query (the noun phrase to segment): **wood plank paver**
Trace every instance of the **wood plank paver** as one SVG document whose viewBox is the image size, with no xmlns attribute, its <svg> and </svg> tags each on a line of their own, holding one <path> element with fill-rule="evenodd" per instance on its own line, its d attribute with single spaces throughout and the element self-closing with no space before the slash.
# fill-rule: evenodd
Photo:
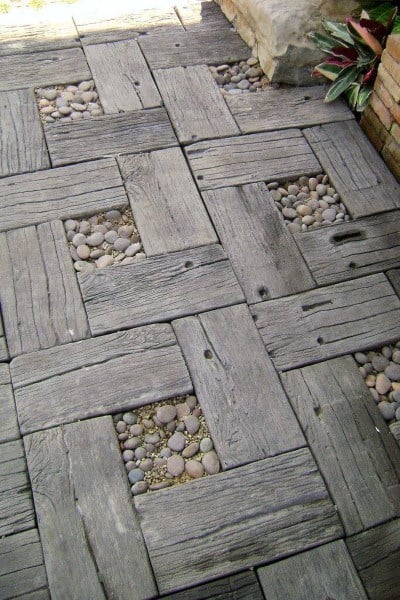
<svg viewBox="0 0 400 600">
<path fill-rule="evenodd" d="M 204 191 L 203 195 L 207 208 L 249 303 L 256 303 L 263 299 L 279 297 L 306 290 L 315 287 L 314 281 L 303 259 L 299 254 L 298 249 L 264 183 L 260 183 L 237 187 L 233 187 Z"/>
<path fill-rule="evenodd" d="M 390 171 L 360 128 L 356 121 L 333 123 L 304 130 L 304 134 L 320 162 L 350 213 L 355 218 L 386 211 L 400 206 L 400 186 Z"/>
<path fill-rule="evenodd" d="M 154 76 L 179 140 L 183 144 L 191 143 L 201 139 L 225 137 L 240 134 L 239 130 L 207 66 L 203 65 L 154 70 Z"/>
<path fill-rule="evenodd" d="M 26 54 L 21 54 L 2 57 L 0 65 L 0 91 L 7 90 L 45 86 L 60 84 L 67 84 L 77 82 L 91 78 L 91 74 L 82 50 L 79 48 L 70 48 L 68 49 L 56 50 L 45 52 L 30 52 Z"/>
<path fill-rule="evenodd" d="M 16 410 L 11 382 L 11 378 L 8 364 L 0 364 L 0 443 L 2 443 L 14 440 L 20 437 Z"/>
<path fill-rule="evenodd" d="M 347 600 L 351 598 L 355 600 L 367 600 L 367 596 L 362 585 L 345 544 L 344 540 L 338 540 L 259 569 L 257 572 L 266 600 L 313 600 L 331 599 L 340 600 Z"/>
<path fill-rule="evenodd" d="M 107 115 L 85 120 L 76 127 L 76 123 L 62 123 L 45 126 L 45 134 L 53 167 L 91 159 L 135 152 L 140 152 L 160 149 L 177 145 L 177 141 L 164 107 L 145 110 L 139 110 L 117 115 Z"/>
<path fill-rule="evenodd" d="M 4 600 L 17 597 L 27 598 L 31 599 L 31 594 L 38 593 L 37 599 L 42 598 L 48 598 L 46 590 L 47 580 L 40 540 L 37 528 L 28 530 L 0 539 L 0 598 Z"/>
<path fill-rule="evenodd" d="M 322 480 L 308 449 L 302 449 L 266 459 L 220 474 L 191 482 L 180 487 L 135 497 L 135 504 L 159 589 L 161 593 L 170 592 L 271 560 L 341 537 L 342 530 Z M 183 506 L 190 506 L 189 510 L 183 510 Z"/>
<path fill-rule="evenodd" d="M 142 536 L 130 502 L 130 493 L 114 427 L 111 416 L 95 419 L 29 435 L 24 439 L 48 578 L 52 599 L 70 598 L 75 600 L 113 598 L 142 600 L 153 597 L 156 591 Z"/>
<path fill-rule="evenodd" d="M 198 316 L 174 321 L 173 326 L 185 358 L 204 414 L 223 468 L 227 469 L 305 446 L 305 440 L 283 391 L 276 373 L 259 336 L 246 305 L 238 305 L 205 313 Z"/>
<path fill-rule="evenodd" d="M 0 177 L 31 171 L 45 169 L 50 166 L 50 162 L 34 96 L 32 90 L 14 90 L 0 93 L 0 130 L 2 134 L 2 143 L 0 147 Z M 2 58 L 1 62 L 6 59 Z"/>
<path fill-rule="evenodd" d="M 211 245 L 151 258 L 134 264 L 120 266 L 116 269 L 106 269 L 78 275 L 92 334 L 97 335 L 108 331 L 178 318 L 184 316 L 238 303 L 245 299 L 225 254 L 219 245 Z"/>
<path fill-rule="evenodd" d="M 13 24 L 8 24 L 2 23 L 0 33 L 0 56 L 11 55 L 76 47 L 80 45 L 78 35 L 72 19 L 70 18 L 62 21 L 54 22 L 42 22 L 42 21 Z"/>
<path fill-rule="evenodd" d="M 5 337 L 4 332 L 1 315 L 1 311 L 0 313 L 0 362 L 8 360 L 9 356 Z M 1 369 L 1 364 L 0 367 Z"/>
<path fill-rule="evenodd" d="M 390 433 L 371 396 L 355 363 L 351 357 L 342 357 L 282 374 L 283 383 L 329 490 L 337 508 L 347 534 L 351 535 L 400 515 L 400 450 Z"/>
<path fill-rule="evenodd" d="M 192 33 L 196 33 L 200 29 L 217 30 L 217 36 L 222 29 L 230 29 L 232 26 L 219 7 L 214 1 L 206 0 L 199 1 L 187 0 L 179 0 L 175 7 L 184 28 Z"/>
<path fill-rule="evenodd" d="M 298 129 L 287 129 L 289 130 L 255 134 L 218 140 L 204 141 L 193 144 L 185 150 L 191 167 L 200 189 L 207 189 L 218 188 L 269 180 L 285 181 L 303 175 L 310 175 L 322 171 L 319 163 L 306 141 Z"/>
<path fill-rule="evenodd" d="M 0 445 L 0 537 L 6 535 L 17 533 L 35 527 L 35 517 L 25 459 L 23 446 L 21 440 L 14 440 Z"/>
<path fill-rule="evenodd" d="M 250 52 L 249 48 L 242 40 L 237 33 L 229 29 L 218 30 L 217 36 L 215 30 L 201 27 L 194 36 L 190 29 L 186 31 L 171 29 L 160 33 L 156 30 L 138 38 L 138 42 L 151 68 L 156 69 L 185 66 L 199 64 L 216 64 L 231 63 L 248 59 Z"/>
<path fill-rule="evenodd" d="M 0 265 L 0 277 L 3 283 L 0 292 L 5 332 L 10 355 L 15 356 L 20 353 L 29 352 L 85 338 L 89 333 L 86 315 L 68 248 L 64 227 L 60 220 L 37 226 L 14 230 L 0 234 L 0 251 L 2 258 Z"/>
<path fill-rule="evenodd" d="M 162 100 L 144 58 L 136 41 L 132 40 L 121 41 L 87 46 L 85 52 L 96 86 L 104 112 L 109 114 L 161 106 Z"/>
<path fill-rule="evenodd" d="M 242 133 L 252 133 L 262 131 L 269 131 L 294 127 L 306 127 L 345 120 L 353 119 L 354 115 L 346 103 L 342 100 L 329 104 L 324 104 L 323 100 L 327 91 L 327 86 L 314 86 L 310 87 L 266 88 L 262 93 L 231 95 L 226 95 L 226 102 Z"/>
<path fill-rule="evenodd" d="M 115 159 L 102 159 L 96 161 L 41 171 L 36 173 L 20 175 L 0 179 L 0 231 L 17 228 L 57 219 L 63 219 L 86 216 L 98 212 L 129 205 L 123 186 L 121 177 Z"/>
<path fill-rule="evenodd" d="M 130 202 L 133 214 L 140 233 L 146 255 L 151 256 L 187 249 L 193 247 L 214 243 L 218 240 L 191 175 L 182 152 L 179 148 L 171 148 L 146 154 L 119 156 L 118 161 Z"/>
<path fill-rule="evenodd" d="M 264 342 L 276 368 L 286 370 L 359 350 L 367 349 L 400 339 L 400 302 L 384 274 L 377 274 L 290 296 L 256 304 L 250 308 Z"/>
<path fill-rule="evenodd" d="M 393 600 L 400 597 L 400 576 L 398 566 L 400 558 L 400 518 L 369 530 L 347 539 L 347 544 L 353 560 L 359 572 L 360 577 L 366 589 L 371 600 Z"/>
<path fill-rule="evenodd" d="M 18 357 L 11 362 L 11 373 L 22 434 L 44 428 L 140 406 L 159 400 L 192 392 L 192 385 L 184 362 L 171 327 L 165 323 L 116 333 L 106 336 L 65 345 Z"/>
<path fill-rule="evenodd" d="M 203 584 L 174 594 L 163 597 L 163 600 L 258 600 L 264 600 L 262 593 L 255 574 L 253 571 L 244 571 L 244 572 L 212 582 Z"/>
<path fill-rule="evenodd" d="M 388 270 L 387 274 L 388 278 L 397 294 L 400 298 L 400 268 L 396 269 Z"/>
<path fill-rule="evenodd" d="M 295 235 L 295 240 L 315 279 L 319 285 L 333 283 L 359 276 L 367 275 L 400 266 L 400 233 L 399 226 L 400 210 L 376 215 L 326 228 L 322 227 L 317 230 Z"/>
</svg>

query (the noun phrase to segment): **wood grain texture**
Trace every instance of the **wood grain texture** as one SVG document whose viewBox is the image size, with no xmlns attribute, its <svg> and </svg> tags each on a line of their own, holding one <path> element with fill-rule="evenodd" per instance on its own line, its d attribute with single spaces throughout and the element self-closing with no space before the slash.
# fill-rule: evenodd
<svg viewBox="0 0 400 600">
<path fill-rule="evenodd" d="M 263 299 L 279 297 L 299 292 L 315 287 L 315 283 L 303 259 L 299 254 L 298 249 L 264 183 L 259 183 L 238 187 L 233 187 L 203 192 L 203 197 L 210 215 L 244 292 L 248 303 L 256 303 Z"/>
<path fill-rule="evenodd" d="M 347 534 L 351 535 L 400 515 L 400 450 L 388 429 L 358 370 L 357 366 L 351 357 L 343 357 L 283 374 L 282 381 L 305 434 L 308 442 L 337 508 Z"/>
<path fill-rule="evenodd" d="M 387 269 L 400 266 L 400 232 L 398 223 L 400 216 L 400 210 L 359 219 L 355 222 L 349 222 L 327 228 L 322 227 L 317 230 L 308 232 L 304 235 L 295 234 L 295 240 L 315 279 L 319 285 L 327 284 L 379 272 Z"/>
<path fill-rule="evenodd" d="M 135 505 L 140 517 L 142 529 L 160 592 L 170 592 L 244 569 L 340 537 L 342 530 L 322 480 L 308 450 L 303 449 L 262 460 L 231 471 L 191 482 L 180 487 L 135 497 Z M 186 506 L 190 506 L 189 510 L 181 510 Z"/>
<path fill-rule="evenodd" d="M 323 100 L 328 90 L 328 86 L 313 86 L 311 87 L 291 87 L 275 89 L 271 87 L 267 87 L 262 94 L 243 94 L 226 96 L 226 102 L 242 133 L 252 133 L 260 131 L 270 131 L 292 127 L 308 127 L 325 123 L 354 119 L 354 115 L 346 103 L 342 100 L 329 104 L 324 104 Z"/>
<path fill-rule="evenodd" d="M 64 227 L 60 220 L 38 226 L 14 230 L 0 234 L 0 250 L 2 257 L 0 268 L 0 276 L 4 284 L 0 291 L 5 331 L 10 355 L 12 356 L 78 340 L 87 337 L 89 333 L 87 319 L 68 248 Z"/>
<path fill-rule="evenodd" d="M 137 516 L 133 509 L 130 490 L 113 420 L 110 415 L 66 426 L 64 430 L 64 440 L 69 452 L 70 470 L 72 474 L 77 501 L 81 510 L 91 550 L 95 555 L 98 572 L 108 598 L 118 598 L 118 600 L 141 600 L 154 597 L 157 593 L 150 563 Z M 82 456 L 87 450 L 87 439 L 97 451 L 86 455 L 85 464 L 82 463 Z M 101 486 L 97 485 L 99 476 L 102 482 Z"/>
<path fill-rule="evenodd" d="M 263 340 L 276 368 L 286 370 L 348 353 L 383 345 L 400 338 L 400 302 L 386 278 L 383 274 L 377 274 L 287 297 L 253 305 L 251 310 Z"/>
<path fill-rule="evenodd" d="M 86 216 L 99 212 L 128 205 L 128 201 L 124 190 L 118 168 L 114 159 L 104 159 L 83 164 L 74 165 L 0 179 L 0 231 L 22 227 L 52 220 Z"/>
<path fill-rule="evenodd" d="M 76 123 L 62 123 L 45 126 L 45 133 L 51 159 L 53 166 L 58 166 L 79 161 L 122 154 L 160 149 L 177 145 L 177 141 L 165 109 L 161 108 L 134 111 L 125 114 L 109 115 L 86 120 L 75 127 Z"/>
<path fill-rule="evenodd" d="M 259 569 L 257 572 L 266 600 L 280 600 L 284 598 L 288 600 L 318 600 L 332 598 L 336 600 L 347 600 L 351 598 L 355 600 L 367 600 L 367 596 L 362 585 L 345 544 L 344 540 L 338 540 Z"/>
<path fill-rule="evenodd" d="M 5 337 L 4 332 L 1 315 L 1 311 L 0 313 L 0 362 L 8 360 L 9 356 Z M 1 363 L 0 365 L 0 370 L 1 368 Z"/>
<path fill-rule="evenodd" d="M 191 167 L 200 189 L 207 189 L 218 188 L 269 180 L 275 180 L 284 181 L 295 178 L 302 174 L 312 175 L 322 170 L 310 148 L 299 130 L 291 129 L 284 131 L 261 133 L 224 139 L 199 142 L 190 146 L 185 150 Z"/>
<path fill-rule="evenodd" d="M 349 121 L 324 125 L 304 130 L 304 134 L 318 158 L 324 170 L 328 174 L 333 185 L 342 198 L 351 215 L 355 218 L 386 211 L 400 206 L 400 186 L 390 171 L 355 121 Z"/>
<path fill-rule="evenodd" d="M 55 50 L 44 52 L 30 52 L 26 54 L 21 54 L 6 56 L 2 57 L 0 68 L 0 90 L 10 90 L 22 88 L 28 88 L 61 84 L 67 84 L 92 78 L 84 54 L 80 48 L 68 48 L 70 49 Z"/>
<path fill-rule="evenodd" d="M 174 28 L 163 32 L 153 31 L 144 36 L 138 37 L 138 42 L 151 69 L 158 69 L 199 64 L 216 64 L 231 63 L 248 59 L 250 52 L 249 48 L 242 40 L 237 33 L 230 29 L 218 30 L 217 35 L 215 29 L 202 28 L 196 31 L 195 36 L 190 30 L 184 31 Z"/>
<path fill-rule="evenodd" d="M 161 256 L 153 257 L 135 264 L 122 265 L 115 269 L 105 269 L 78 276 L 92 334 L 96 335 L 109 331 L 168 320 L 238 303 L 244 300 L 243 294 L 225 254 L 219 245 L 210 245 Z"/>
<path fill-rule="evenodd" d="M 304 438 L 282 388 L 271 361 L 266 352 L 246 305 L 238 305 L 175 321 L 173 327 L 182 350 L 215 446 L 223 468 L 227 469 L 305 446 Z"/>
<path fill-rule="evenodd" d="M 33 529 L 0 539 L 0 597 L 4 600 L 17 597 L 30 598 L 30 593 L 40 590 L 40 593 L 46 593 L 43 589 L 47 584 L 46 572 L 44 566 L 41 545 L 37 529 Z"/>
<path fill-rule="evenodd" d="M 396 269 L 394 269 L 390 270 L 386 273 L 388 278 L 397 294 L 400 298 L 400 268 Z"/>
<path fill-rule="evenodd" d="M 136 41 L 132 40 L 121 41 L 87 46 L 85 52 L 96 86 L 104 112 L 108 114 L 161 106 L 162 101 L 145 60 Z"/>
<path fill-rule="evenodd" d="M 8 364 L 0 364 L 0 443 L 2 443 L 14 440 L 20 437 L 20 435 L 14 399 L 11 383 L 11 379 Z"/>
<path fill-rule="evenodd" d="M 77 420 L 141 406 L 159 400 L 192 392 L 192 386 L 186 367 L 170 325 L 153 325 L 141 328 L 53 348 L 15 358 L 10 365 L 21 431 L 25 433 Z"/>
<path fill-rule="evenodd" d="M 35 527 L 35 516 L 32 501 L 23 448 L 21 440 L 15 440 L 0 445 L 0 536 L 17 533 Z"/>
<path fill-rule="evenodd" d="M 79 38 L 72 18 L 57 22 L 41 22 L 41 21 L 17 24 L 8 24 L 2 23 L 0 33 L 0 56 L 12 55 L 60 49 L 65 48 L 79 47 Z"/>
<path fill-rule="evenodd" d="M 203 65 L 179 67 L 169 69 L 154 70 L 154 76 L 167 110 L 171 119 L 179 141 L 184 144 L 191 143 L 197 140 L 204 139 L 225 137 L 239 134 L 240 132 L 207 66 Z"/>
<path fill-rule="evenodd" d="M 50 164 L 45 141 L 33 93 L 31 90 L 13 90 L 15 91 L 0 92 L 0 129 L 2 133 L 2 142 L 0 146 L 0 178 L 9 175 L 48 168 Z M 2 57 L 1 62 L 7 59 Z"/>
<path fill-rule="evenodd" d="M 224 29 L 229 29 L 232 27 L 220 8 L 215 2 L 208 0 L 196 1 L 186 0 L 180 0 L 175 7 L 184 28 L 192 33 L 196 32 L 200 29 L 212 29 L 220 31 Z"/>
<path fill-rule="evenodd" d="M 164 600 L 259 600 L 264 600 L 261 590 L 254 572 L 252 571 L 244 571 L 244 572 L 212 582 L 208 583 L 170 595 L 164 596 Z"/>
<path fill-rule="evenodd" d="M 371 600 L 393 600 L 400 597 L 400 575 L 398 567 L 400 556 L 400 520 L 398 519 L 364 532 L 348 539 L 347 544 L 353 560 L 358 570 L 361 579 Z"/>
<path fill-rule="evenodd" d="M 217 242 L 218 240 L 191 175 L 182 152 L 178 147 L 144 154 L 119 157 L 118 161 L 130 202 L 135 221 L 139 229 L 144 248 L 147 256 L 152 256 Z"/>
</svg>

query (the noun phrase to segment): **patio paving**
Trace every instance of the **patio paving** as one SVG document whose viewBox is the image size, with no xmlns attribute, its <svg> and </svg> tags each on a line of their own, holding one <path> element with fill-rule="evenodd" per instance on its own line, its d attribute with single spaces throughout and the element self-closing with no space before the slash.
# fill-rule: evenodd
<svg viewBox="0 0 400 600">
<path fill-rule="evenodd" d="M 90 17 L 79 4 L 67 6 L 62 24 L 4 25 L 0 42 L 0 599 L 36 600 L 147 600 L 166 597 L 170 600 L 400 599 L 400 450 L 353 356 L 400 341 L 400 186 L 362 132 L 345 102 L 323 105 L 324 88 L 268 88 L 252 93 L 221 94 L 207 66 L 248 60 L 251 52 L 211 0 L 178 1 L 124 11 L 116 1 Z M 189 394 L 197 397 L 219 460 L 216 474 L 132 496 L 121 450 L 125 438 L 115 432 L 115 415 Z M 347 208 L 349 219 L 292 234 L 272 193 L 278 186 L 322 174 Z M 122 254 L 121 264 L 95 269 L 95 258 L 82 260 L 66 222 L 93 218 L 99 233 L 109 211 L 131 209 L 140 238 L 141 258 Z M 65 88 L 92 78 L 104 113 L 67 122 L 44 122 L 35 93 L 39 88 Z"/>
</svg>

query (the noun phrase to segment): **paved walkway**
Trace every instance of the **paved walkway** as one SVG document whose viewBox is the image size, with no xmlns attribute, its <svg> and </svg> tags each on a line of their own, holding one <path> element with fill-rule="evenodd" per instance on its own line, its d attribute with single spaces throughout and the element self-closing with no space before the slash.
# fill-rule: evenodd
<svg viewBox="0 0 400 600">
<path fill-rule="evenodd" d="M 0 33 L 0 296 L 4 330 L 0 336 L 0 598 L 83 600 L 173 598 L 177 600 L 212 599 L 395 599 L 400 597 L 400 451 L 369 391 L 353 355 L 392 344 L 400 339 L 400 188 L 344 104 L 323 105 L 324 89 L 275 89 L 222 96 L 207 66 L 247 60 L 250 52 L 212 2 L 176 2 L 176 8 L 138 10 L 126 16 L 89 17 L 72 6 L 72 17 L 59 26 L 4 27 Z M 194 393 L 200 404 L 223 469 L 216 475 L 131 497 L 112 416 L 150 403 Z M 72 260 L 64 222 L 131 207 L 146 257 L 125 260 L 125 265 L 94 269 L 84 264 L 85 249 Z M 283 217 L 291 218 L 273 187 L 326 173 L 352 220 L 292 234 Z M 105 115 L 56 123 L 39 114 L 33 90 L 93 79 Z"/>
</svg>

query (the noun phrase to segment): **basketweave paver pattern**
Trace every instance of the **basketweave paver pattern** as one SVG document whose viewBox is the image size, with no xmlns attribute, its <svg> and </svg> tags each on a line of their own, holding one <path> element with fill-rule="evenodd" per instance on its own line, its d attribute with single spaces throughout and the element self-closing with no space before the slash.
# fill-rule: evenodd
<svg viewBox="0 0 400 600">
<path fill-rule="evenodd" d="M 0 598 L 92 600 L 114 598 L 189 600 L 257 600 L 279 597 L 393 599 L 400 595 L 399 558 L 400 452 L 364 382 L 351 354 L 400 339 L 400 186 L 368 142 L 345 103 L 322 104 L 323 88 L 286 88 L 222 97 L 206 67 L 249 58 L 250 51 L 212 0 L 178 0 L 163 8 L 99 7 L 94 17 L 74 5 L 63 24 L 36 23 L 0 29 L 0 122 L 3 130 L 0 151 L 0 302 L 0 533 Z M 196 481 L 132 498 L 110 415 L 166 399 L 195 392 L 209 427 L 223 472 Z M 75 275 L 62 222 L 130 205 L 147 258 L 134 263 Z M 265 183 L 282 182 L 326 172 L 354 220 L 291 235 Z M 34 88 L 79 82 L 94 78 L 105 114 L 101 117 L 43 126 L 33 97 Z"/>
</svg>

